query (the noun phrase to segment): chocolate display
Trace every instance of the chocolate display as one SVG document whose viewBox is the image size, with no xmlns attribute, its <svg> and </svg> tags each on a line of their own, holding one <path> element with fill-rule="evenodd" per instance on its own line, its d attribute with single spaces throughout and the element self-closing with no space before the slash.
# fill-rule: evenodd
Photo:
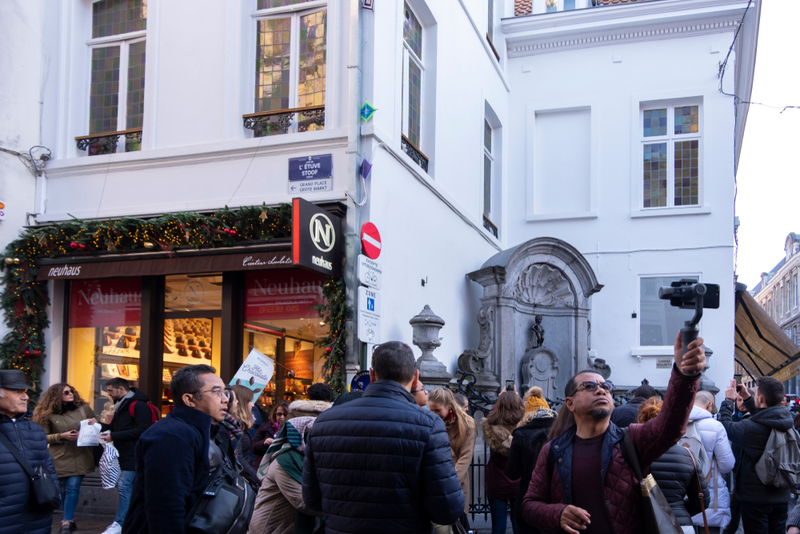
<svg viewBox="0 0 800 534">
<path fill-rule="evenodd" d="M 131 335 L 135 335 L 137 332 L 136 333 L 136 328 L 132 327 L 126 327 L 125 332 L 125 334 Z"/>
<path fill-rule="evenodd" d="M 122 336 L 117 343 L 117 348 L 130 348 L 131 344 L 127 337 L 123 336 Z"/>
</svg>

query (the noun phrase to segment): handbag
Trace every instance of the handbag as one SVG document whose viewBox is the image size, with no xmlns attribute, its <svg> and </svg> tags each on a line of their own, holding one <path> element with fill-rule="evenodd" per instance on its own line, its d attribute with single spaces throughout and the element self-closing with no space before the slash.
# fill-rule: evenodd
<svg viewBox="0 0 800 534">
<path fill-rule="evenodd" d="M 247 532 L 254 507 L 256 494 L 248 483 L 235 468 L 224 461 L 221 465 L 214 469 L 204 490 L 187 515 L 184 522 L 185 531 L 190 534 L 243 534 Z"/>
<path fill-rule="evenodd" d="M 56 487 L 55 483 L 47 469 L 40 467 L 34 470 L 21 453 L 1 431 L 0 433 L 0 440 L 14 457 L 23 469 L 30 480 L 32 503 L 36 510 L 42 512 L 50 512 L 60 507 L 61 503 L 60 493 Z"/>
<path fill-rule="evenodd" d="M 699 496 L 704 524 L 705 534 L 709 534 L 709 529 L 708 522 L 705 510 L 704 495 L 703 497 L 702 487 L 699 475 L 697 471 L 697 464 L 695 460 L 694 456 L 692 452 L 687 445 L 684 445 L 689 453 L 690 457 L 692 460 L 695 469 L 695 473 L 697 480 L 697 487 L 699 492 Z"/>
<path fill-rule="evenodd" d="M 639 482 L 642 494 L 641 504 L 642 510 L 642 531 L 651 534 L 683 534 L 682 528 L 660 488 L 651 474 L 643 478 L 635 448 L 632 441 L 629 428 L 625 428 L 623 440 L 627 454 L 626 456 Z"/>
</svg>

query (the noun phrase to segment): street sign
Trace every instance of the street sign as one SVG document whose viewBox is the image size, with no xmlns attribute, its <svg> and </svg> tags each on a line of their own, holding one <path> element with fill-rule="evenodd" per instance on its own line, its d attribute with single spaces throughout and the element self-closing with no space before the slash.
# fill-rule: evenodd
<svg viewBox="0 0 800 534">
<path fill-rule="evenodd" d="M 380 293 L 372 289 L 362 286 L 358 288 L 358 336 L 359 340 L 365 343 L 371 343 L 376 344 L 381 342 L 380 305 Z"/>
<path fill-rule="evenodd" d="M 360 283 L 380 291 L 382 282 L 382 271 L 381 264 L 373 260 L 362 254 L 358 254 L 358 260 L 357 275 Z"/>
<path fill-rule="evenodd" d="M 361 234 L 361 242 L 365 255 L 369 258 L 375 260 L 380 256 L 382 248 L 381 236 L 376 226 L 372 222 L 368 222 L 362 225 Z"/>
<path fill-rule="evenodd" d="M 330 191 L 333 189 L 332 166 L 332 154 L 326 154 L 296 158 L 289 158 L 289 172 L 288 193 L 294 195 L 305 193 L 310 193 L 324 191 Z"/>
</svg>

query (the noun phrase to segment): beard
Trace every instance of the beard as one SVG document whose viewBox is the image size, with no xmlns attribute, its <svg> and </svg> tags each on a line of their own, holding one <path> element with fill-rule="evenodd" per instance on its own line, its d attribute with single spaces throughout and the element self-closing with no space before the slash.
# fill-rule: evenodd
<svg viewBox="0 0 800 534">
<path fill-rule="evenodd" d="M 609 417 L 611 412 L 612 411 L 608 409 L 596 408 L 589 411 L 590 415 L 596 420 L 602 420 Z"/>
</svg>

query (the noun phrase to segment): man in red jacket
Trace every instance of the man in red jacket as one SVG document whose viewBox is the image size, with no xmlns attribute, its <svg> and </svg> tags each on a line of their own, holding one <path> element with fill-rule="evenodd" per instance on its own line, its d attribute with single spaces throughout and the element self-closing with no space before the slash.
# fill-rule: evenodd
<svg viewBox="0 0 800 534">
<path fill-rule="evenodd" d="M 599 373 L 584 371 L 572 378 L 565 387 L 565 407 L 574 415 L 575 423 L 560 436 L 544 446 L 540 454 L 527 492 L 523 500 L 522 511 L 525 521 L 543 531 L 576 534 L 580 531 L 588 533 L 617 533 L 636 534 L 640 533 L 641 491 L 634 473 L 622 454 L 623 430 L 609 421 L 614 405 L 610 386 Z M 661 412 L 657 417 L 642 425 L 636 424 L 630 426 L 631 437 L 642 469 L 647 472 L 650 464 L 676 443 L 684 433 L 706 361 L 701 338 L 690 343 L 688 353 L 682 356 L 682 345 L 679 335 L 674 346 L 675 362 Z"/>
</svg>

